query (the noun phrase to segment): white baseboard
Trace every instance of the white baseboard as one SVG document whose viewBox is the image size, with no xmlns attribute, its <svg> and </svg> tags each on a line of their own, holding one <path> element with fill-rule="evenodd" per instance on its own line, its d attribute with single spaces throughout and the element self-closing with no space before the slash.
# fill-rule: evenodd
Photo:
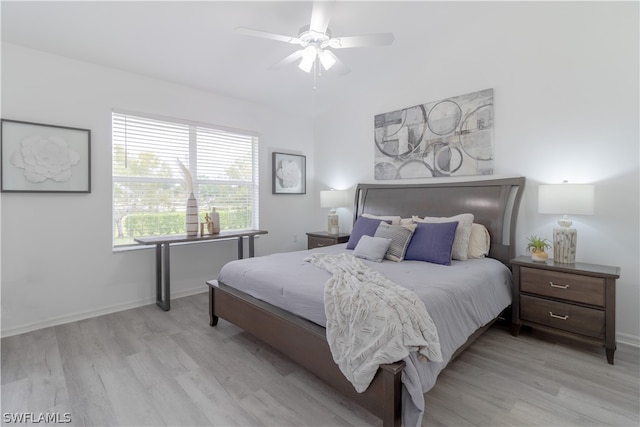
<svg viewBox="0 0 640 427">
<path fill-rule="evenodd" d="M 143 306 L 155 303 L 156 299 L 153 297 L 127 303 L 114 305 L 100 308 L 52 318 L 4 330 L 0 334 L 2 338 L 29 332 L 36 330 L 90 318 Z M 206 292 L 202 285 L 196 288 L 180 291 L 172 294 L 171 298 L 174 299 Z"/>
<path fill-rule="evenodd" d="M 622 333 L 617 333 L 616 336 L 617 343 L 633 347 L 637 347 L 640 348 L 640 337 Z"/>
<path fill-rule="evenodd" d="M 615 360 L 622 360 L 636 364 L 640 364 L 640 351 L 639 338 L 631 335 L 618 333 L 616 337 L 617 350 L 615 354 Z"/>
</svg>

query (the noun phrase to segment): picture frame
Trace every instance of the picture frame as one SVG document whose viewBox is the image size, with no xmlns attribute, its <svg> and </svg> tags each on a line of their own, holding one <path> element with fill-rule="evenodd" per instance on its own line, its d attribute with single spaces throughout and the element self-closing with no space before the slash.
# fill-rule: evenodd
<svg viewBox="0 0 640 427">
<path fill-rule="evenodd" d="M 272 152 L 272 194 L 306 194 L 306 156 L 302 155 Z"/>
<path fill-rule="evenodd" d="M 91 130 L 85 129 L 5 119 L 0 119 L 1 192 L 58 193 L 91 193 Z"/>
</svg>

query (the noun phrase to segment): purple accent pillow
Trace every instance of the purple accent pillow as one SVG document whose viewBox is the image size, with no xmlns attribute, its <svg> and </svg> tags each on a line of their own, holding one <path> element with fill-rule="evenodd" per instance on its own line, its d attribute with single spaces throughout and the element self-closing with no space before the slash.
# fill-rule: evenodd
<svg viewBox="0 0 640 427">
<path fill-rule="evenodd" d="M 451 256 L 453 243 L 458 222 L 434 223 L 417 223 L 413 236 L 406 251 L 404 259 L 430 262 L 436 264 L 447 265 L 451 265 Z"/>
<path fill-rule="evenodd" d="M 347 244 L 346 249 L 354 249 L 363 235 L 367 235 L 373 237 L 378 227 L 381 222 L 392 223 L 388 220 L 384 220 L 369 218 L 360 216 L 356 221 Z"/>
</svg>

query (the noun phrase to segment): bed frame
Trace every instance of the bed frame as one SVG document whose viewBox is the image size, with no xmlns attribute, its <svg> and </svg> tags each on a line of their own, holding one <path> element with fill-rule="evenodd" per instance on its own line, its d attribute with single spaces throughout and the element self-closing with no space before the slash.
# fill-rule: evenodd
<svg viewBox="0 0 640 427">
<path fill-rule="evenodd" d="M 283 353 L 342 393 L 381 418 L 385 427 L 401 426 L 401 378 L 404 362 L 381 365 L 371 384 L 365 392 L 357 393 L 350 382 L 343 375 L 333 360 L 325 335 L 325 328 L 272 305 L 261 301 L 212 279 L 209 283 L 209 303 L 210 325 L 215 327 L 220 317 L 242 328 Z M 354 222 L 360 214 L 412 216 L 450 216 L 462 213 L 474 213 L 475 222 L 486 225 L 491 237 L 491 247 L 489 256 L 509 265 L 509 260 L 515 257 L 515 228 L 519 206 L 525 183 L 524 177 L 464 182 L 454 182 L 427 184 L 359 184 L 356 190 L 354 210 Z M 452 359 L 486 330 L 490 324 L 476 331 L 455 353 Z"/>
</svg>

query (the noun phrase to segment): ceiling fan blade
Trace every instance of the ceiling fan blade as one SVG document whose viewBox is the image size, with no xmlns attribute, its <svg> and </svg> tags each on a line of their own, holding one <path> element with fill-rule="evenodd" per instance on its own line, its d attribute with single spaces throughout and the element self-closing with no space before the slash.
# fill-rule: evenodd
<svg viewBox="0 0 640 427">
<path fill-rule="evenodd" d="M 300 44 L 301 40 L 296 37 L 282 35 L 249 28 L 243 27 L 237 27 L 235 30 L 240 33 L 251 36 L 265 38 L 288 43 L 295 44 Z"/>
<path fill-rule="evenodd" d="M 325 1 L 319 0 L 315 0 L 313 3 L 310 25 L 310 30 L 314 31 L 325 34 L 330 20 L 332 10 L 336 0 Z"/>
<path fill-rule="evenodd" d="M 301 59 L 304 51 L 304 49 L 301 49 L 294 52 L 278 62 L 267 68 L 272 69 L 276 69 L 295 62 L 300 59 Z"/>
<path fill-rule="evenodd" d="M 328 50 L 324 50 L 325 54 L 326 54 L 332 57 L 335 61 L 335 62 L 331 68 L 331 71 L 333 71 L 340 75 L 344 75 L 349 73 L 351 71 L 350 70 L 332 51 Z"/>
<path fill-rule="evenodd" d="M 338 49 L 341 48 L 368 47 L 373 46 L 381 46 L 393 44 L 394 38 L 393 33 L 378 33 L 376 34 L 340 37 L 332 38 L 328 43 L 330 47 Z"/>
</svg>

